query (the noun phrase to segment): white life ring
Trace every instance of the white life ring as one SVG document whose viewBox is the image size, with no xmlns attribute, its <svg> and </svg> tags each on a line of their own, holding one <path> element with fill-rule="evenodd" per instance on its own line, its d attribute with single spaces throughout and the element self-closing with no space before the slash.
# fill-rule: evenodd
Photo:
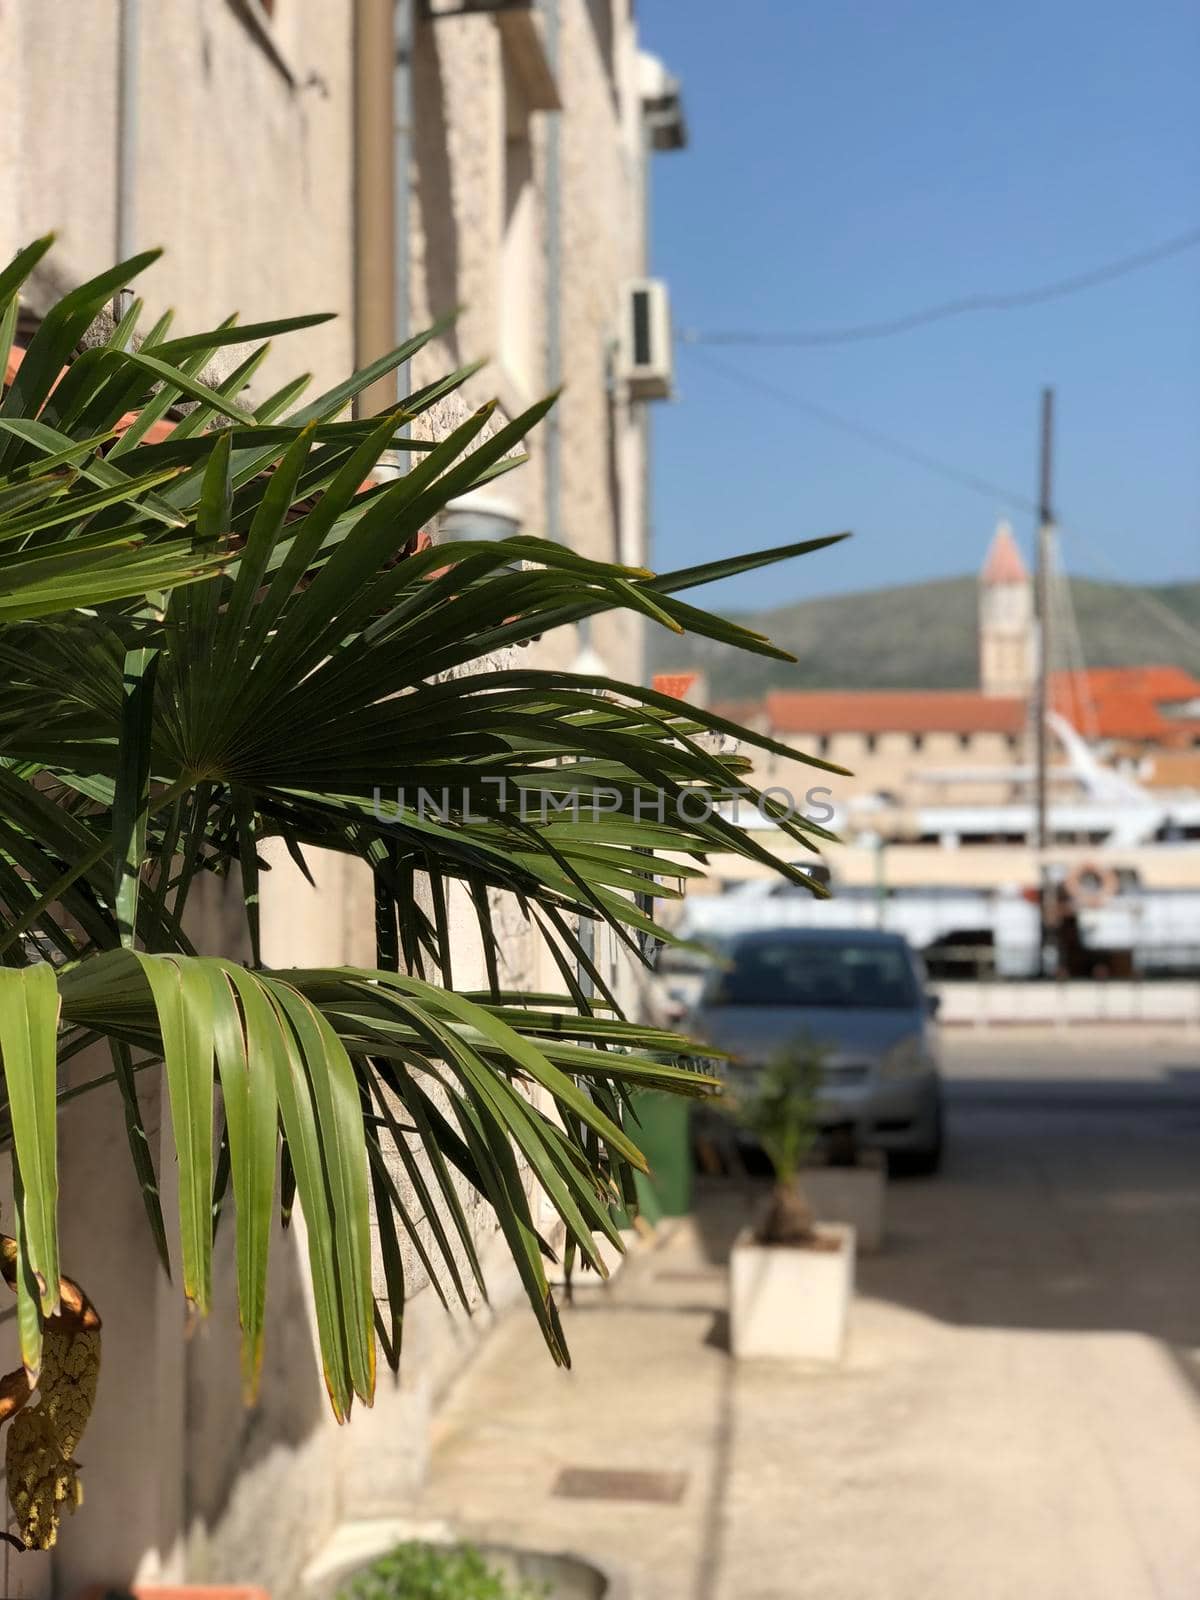
<svg viewBox="0 0 1200 1600">
<path fill-rule="evenodd" d="M 1080 908 L 1095 909 L 1104 905 L 1118 892 L 1119 884 L 1116 872 L 1110 866 L 1094 863 L 1082 863 L 1071 870 L 1065 880 L 1065 886 L 1075 905 Z"/>
</svg>

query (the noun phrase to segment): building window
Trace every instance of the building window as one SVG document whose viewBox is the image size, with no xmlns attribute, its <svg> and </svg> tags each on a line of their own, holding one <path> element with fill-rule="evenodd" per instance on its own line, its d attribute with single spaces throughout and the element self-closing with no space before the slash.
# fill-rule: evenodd
<svg viewBox="0 0 1200 1600">
<path fill-rule="evenodd" d="M 831 745 L 831 740 L 829 734 L 821 734 L 817 740 L 817 753 L 822 757 L 828 757 Z"/>
<path fill-rule="evenodd" d="M 873 733 L 864 734 L 864 748 L 867 754 L 875 754 L 877 746 L 877 736 Z"/>
<path fill-rule="evenodd" d="M 924 735 L 921 733 L 913 733 L 911 736 L 911 747 L 914 752 L 920 752 L 924 746 Z"/>
<path fill-rule="evenodd" d="M 972 735 L 969 733 L 960 733 L 958 736 L 959 747 L 965 751 L 971 749 Z"/>
</svg>

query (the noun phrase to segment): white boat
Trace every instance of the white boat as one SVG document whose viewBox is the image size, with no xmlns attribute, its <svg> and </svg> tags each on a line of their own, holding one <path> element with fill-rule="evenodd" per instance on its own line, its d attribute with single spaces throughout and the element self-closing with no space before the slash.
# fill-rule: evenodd
<svg viewBox="0 0 1200 1600">
<path fill-rule="evenodd" d="M 1123 850 L 1169 862 L 1171 852 L 1193 856 L 1200 834 L 1200 795 L 1147 790 L 1132 776 L 1103 766 L 1065 718 L 1050 712 L 1048 719 L 1063 758 L 1053 767 L 1055 798 L 1049 812 L 1051 842 L 1044 868 L 1054 891 L 1060 883 L 1077 927 L 1080 953 L 1088 971 L 1176 975 L 1200 971 L 1200 888 L 1146 886 L 1137 867 L 1122 864 Z M 882 927 L 903 933 L 936 971 L 953 976 L 1033 977 L 1047 969 L 1041 941 L 1037 882 L 863 885 L 839 882 L 836 847 L 829 856 L 831 900 L 819 900 L 803 889 L 767 876 L 731 885 L 723 893 L 688 896 L 677 930 L 685 936 L 717 939 L 754 928 L 774 926 Z M 1033 797 L 1002 804 L 928 805 L 894 816 L 879 802 L 838 817 L 833 825 L 850 839 L 885 847 L 891 860 L 909 844 L 936 845 L 960 858 L 974 845 L 1028 845 L 1036 828 Z M 922 773 L 922 777 L 958 786 L 973 780 L 1029 790 L 1034 776 L 1028 767 Z M 774 821 L 742 810 L 741 821 L 779 835 Z"/>
<path fill-rule="evenodd" d="M 1067 719 L 1052 711 L 1047 713 L 1047 723 L 1057 740 L 1064 759 L 1050 769 L 1056 795 L 1049 813 L 1051 841 L 1060 844 L 1084 844 L 1101 847 L 1167 846 L 1200 839 L 1200 796 L 1193 791 L 1150 791 L 1130 775 L 1102 764 Z M 931 785 L 1007 784 L 1026 791 L 1029 797 L 1001 804 L 935 804 L 915 807 L 912 812 L 912 836 L 917 840 L 953 846 L 967 840 L 1019 843 L 1034 839 L 1037 815 L 1031 791 L 1035 776 L 1032 767 L 1003 768 L 923 771 L 922 780 Z"/>
</svg>

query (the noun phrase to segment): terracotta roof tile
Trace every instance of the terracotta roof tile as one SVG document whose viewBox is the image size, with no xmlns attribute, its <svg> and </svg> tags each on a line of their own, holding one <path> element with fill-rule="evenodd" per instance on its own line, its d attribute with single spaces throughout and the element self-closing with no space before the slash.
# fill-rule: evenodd
<svg viewBox="0 0 1200 1600">
<path fill-rule="evenodd" d="M 143 443 L 153 444 L 160 443 L 169 438 L 177 424 L 165 418 L 152 423 L 143 438 Z M 4 382 L 6 387 L 12 384 L 25 356 L 25 350 L 14 345 L 8 352 Z M 116 437 L 121 437 L 135 421 L 140 413 L 132 411 L 124 414 L 115 426 L 114 432 Z M 67 369 L 63 368 L 56 383 L 61 380 Z"/>
<path fill-rule="evenodd" d="M 1182 667 L 1164 664 L 1153 664 L 1144 666 L 1091 668 L 1078 675 L 1055 674 L 1056 681 L 1072 676 L 1077 680 L 1081 679 L 1093 696 L 1111 692 L 1136 693 L 1159 703 L 1200 698 L 1200 682 Z"/>
<path fill-rule="evenodd" d="M 1141 667 L 1091 669 L 1078 674 L 1054 674 L 1051 681 L 1052 704 L 1082 730 L 1093 726 L 1098 737 L 1159 743 L 1165 746 L 1191 744 L 1200 733 L 1200 719 L 1174 717 L 1164 714 L 1163 707 L 1200 699 L 1200 683 L 1182 668 L 1168 665 L 1150 665 Z"/>
<path fill-rule="evenodd" d="M 776 732 L 813 734 L 851 732 L 875 733 L 890 732 L 1021 733 L 1026 721 L 1026 703 L 1023 698 L 988 696 L 976 691 L 917 691 L 871 690 L 815 692 L 770 691 L 764 700 L 767 723 Z"/>
<path fill-rule="evenodd" d="M 153 422 L 142 437 L 141 444 L 155 444 L 163 442 L 173 433 L 176 423 L 164 418 Z M 138 418 L 139 412 L 128 412 L 123 415 L 115 426 L 115 435 L 120 438 Z"/>
<path fill-rule="evenodd" d="M 682 673 L 655 673 L 652 680 L 652 688 L 659 693 L 683 700 L 687 699 L 696 683 L 698 674 L 694 672 Z"/>
</svg>

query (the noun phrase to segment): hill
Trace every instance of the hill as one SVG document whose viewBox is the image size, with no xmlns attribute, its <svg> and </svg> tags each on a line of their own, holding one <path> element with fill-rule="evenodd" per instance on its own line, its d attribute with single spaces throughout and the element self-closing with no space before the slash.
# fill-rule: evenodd
<svg viewBox="0 0 1200 1600">
<path fill-rule="evenodd" d="M 755 698 L 769 688 L 969 688 L 977 685 L 977 583 L 972 576 L 808 600 L 759 612 L 736 614 L 735 620 L 761 631 L 798 657 L 795 665 L 747 655 L 703 639 L 680 639 L 660 628 L 649 630 L 653 671 L 703 669 L 709 674 L 710 696 L 721 699 Z M 1087 665 L 1180 664 L 1200 676 L 1200 646 L 1162 623 L 1128 586 L 1072 579 L 1071 590 Z M 1200 582 L 1147 587 L 1140 592 L 1200 630 Z"/>
</svg>

